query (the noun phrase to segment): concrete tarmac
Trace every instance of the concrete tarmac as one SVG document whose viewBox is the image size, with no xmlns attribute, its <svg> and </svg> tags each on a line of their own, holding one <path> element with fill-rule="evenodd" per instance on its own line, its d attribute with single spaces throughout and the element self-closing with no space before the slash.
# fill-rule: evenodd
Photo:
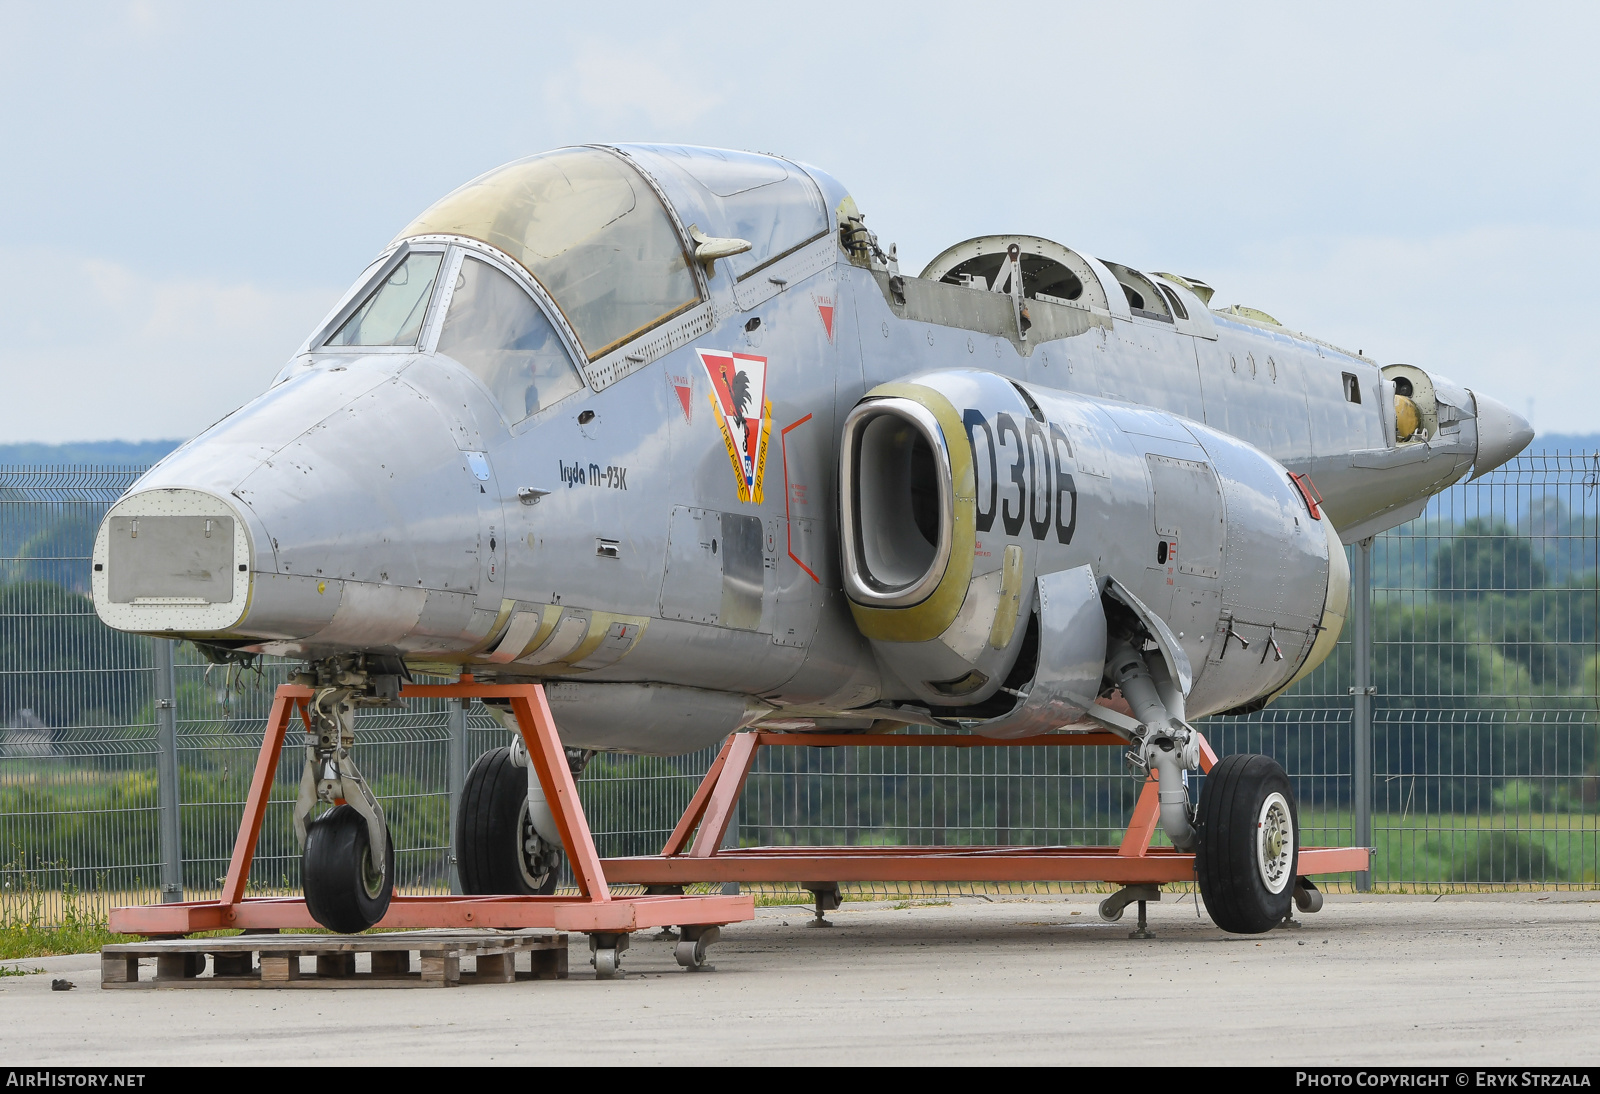
<svg viewBox="0 0 1600 1094">
<path fill-rule="evenodd" d="M 677 969 L 670 944 L 640 936 L 623 960 L 626 980 L 595 981 L 583 936 L 573 936 L 570 980 L 425 990 L 100 990 L 96 954 L 11 963 L 47 970 L 41 975 L 0 978 L 0 1065 L 405 1064 L 1098 1064 L 1595 1065 L 1600 1053 L 1600 892 L 1441 897 L 1334 897 L 1301 928 L 1250 937 L 1224 935 L 1188 900 L 1150 905 L 1151 940 L 1129 940 L 1135 908 L 1118 925 L 1099 922 L 1093 897 L 961 898 L 947 904 L 850 904 L 829 915 L 833 929 L 808 929 L 809 908 L 763 908 L 754 922 L 729 926 L 712 952 L 715 972 L 691 974 Z M 73 991 L 51 992 L 54 976 L 74 980 Z"/>
</svg>

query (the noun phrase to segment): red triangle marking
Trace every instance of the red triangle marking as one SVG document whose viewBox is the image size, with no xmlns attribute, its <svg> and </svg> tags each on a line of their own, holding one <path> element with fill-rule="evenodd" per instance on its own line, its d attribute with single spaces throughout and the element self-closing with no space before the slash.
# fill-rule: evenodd
<svg viewBox="0 0 1600 1094">
<path fill-rule="evenodd" d="M 824 324 L 826 333 L 831 343 L 833 336 L 833 328 L 834 306 L 830 304 L 825 305 L 820 303 L 817 306 L 820 316 Z"/>
<path fill-rule="evenodd" d="M 692 423 L 692 388 L 687 385 L 673 384 L 680 401 L 686 421 Z"/>
</svg>

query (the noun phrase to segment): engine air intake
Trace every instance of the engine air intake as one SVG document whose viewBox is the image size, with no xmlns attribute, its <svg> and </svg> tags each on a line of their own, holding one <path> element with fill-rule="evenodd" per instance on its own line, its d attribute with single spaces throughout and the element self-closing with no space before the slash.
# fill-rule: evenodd
<svg viewBox="0 0 1600 1094">
<path fill-rule="evenodd" d="M 905 398 L 888 398 L 866 401 L 853 409 L 844 424 L 841 469 L 846 592 L 854 602 L 877 607 L 905 607 L 924 601 L 937 588 L 950 560 L 954 501 L 949 453 L 939 423 L 926 407 Z"/>
</svg>

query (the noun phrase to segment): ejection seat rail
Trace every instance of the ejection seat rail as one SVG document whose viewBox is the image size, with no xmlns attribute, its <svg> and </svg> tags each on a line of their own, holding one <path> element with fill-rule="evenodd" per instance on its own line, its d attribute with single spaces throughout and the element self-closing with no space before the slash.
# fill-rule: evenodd
<svg viewBox="0 0 1600 1094">
<path fill-rule="evenodd" d="M 546 929 L 608 935 L 666 926 L 709 926 L 753 919 L 753 897 L 735 894 L 620 896 L 611 893 L 542 686 L 478 683 L 465 673 L 456 684 L 404 686 L 401 697 L 509 699 L 520 734 L 544 789 L 568 857 L 580 895 L 519 896 L 396 895 L 376 928 Z M 285 738 L 295 713 L 309 727 L 311 688 L 282 684 L 276 692 L 220 899 L 118 908 L 109 913 L 109 930 L 132 935 L 170 936 L 232 928 L 302 930 L 318 927 L 302 897 L 245 897 L 248 878 Z"/>
<path fill-rule="evenodd" d="M 1107 882 L 1125 885 L 1193 881 L 1195 854 L 1149 845 L 1159 824 L 1158 782 L 1153 775 L 1143 785 L 1123 841 L 1117 847 L 987 846 L 776 846 L 721 849 L 722 840 L 761 746 L 856 746 L 1051 747 L 1101 745 L 1127 748 L 1124 738 L 1105 732 L 1058 733 L 1003 740 L 956 734 L 838 734 L 750 731 L 732 735 L 715 759 L 660 855 L 605 859 L 600 864 L 610 882 L 659 886 L 711 882 L 1013 882 L 1018 881 Z M 1368 870 L 1371 855 L 1367 847 L 1302 848 L 1299 852 L 1298 876 Z M 1209 771 L 1218 759 L 1204 737 L 1200 739 L 1201 771 Z"/>
</svg>

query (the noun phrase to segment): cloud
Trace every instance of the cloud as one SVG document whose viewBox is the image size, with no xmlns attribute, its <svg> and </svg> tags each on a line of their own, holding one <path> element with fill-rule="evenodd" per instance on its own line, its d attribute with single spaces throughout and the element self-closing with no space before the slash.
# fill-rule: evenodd
<svg viewBox="0 0 1600 1094">
<path fill-rule="evenodd" d="M 709 67 L 667 69 L 654 58 L 685 54 L 658 44 L 643 48 L 589 42 L 578 47 L 568 64 L 545 79 L 543 89 L 549 108 L 591 127 L 598 125 L 620 129 L 642 125 L 654 132 L 678 130 L 702 119 L 724 103 L 716 70 Z"/>
<path fill-rule="evenodd" d="M 283 290 L 194 279 L 154 277 L 114 262 L 37 250 L 0 250 L 0 293 L 14 322 L 7 342 L 0 346 L 0 374 L 5 377 L 6 397 L 0 400 L 0 442 L 61 442 L 94 438 L 153 439 L 191 436 L 262 391 L 339 294 L 334 288 Z"/>
</svg>

